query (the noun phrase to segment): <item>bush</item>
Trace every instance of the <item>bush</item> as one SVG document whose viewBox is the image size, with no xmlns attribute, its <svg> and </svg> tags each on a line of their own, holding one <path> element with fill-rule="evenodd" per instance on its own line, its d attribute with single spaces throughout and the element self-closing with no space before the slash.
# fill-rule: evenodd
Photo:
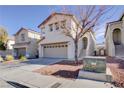
<svg viewBox="0 0 124 93">
<path fill-rule="evenodd" d="M 24 56 L 22 55 L 18 58 L 22 61 L 26 61 L 28 59 Z"/>
<path fill-rule="evenodd" d="M 4 61 L 2 57 L 0 55 L 0 62 L 3 62 Z"/>
<path fill-rule="evenodd" d="M 1 41 L 0 42 L 0 50 L 6 50 L 6 48 L 5 44 Z"/>
<path fill-rule="evenodd" d="M 8 61 L 14 60 L 14 57 L 11 55 L 7 55 L 6 58 L 7 62 Z"/>
</svg>

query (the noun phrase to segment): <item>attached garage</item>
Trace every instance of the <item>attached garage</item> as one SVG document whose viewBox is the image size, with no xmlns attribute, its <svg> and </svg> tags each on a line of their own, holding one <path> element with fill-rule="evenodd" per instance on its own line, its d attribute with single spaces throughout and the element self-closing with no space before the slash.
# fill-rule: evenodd
<svg viewBox="0 0 124 93">
<path fill-rule="evenodd" d="M 68 47 L 67 43 L 57 43 L 53 44 L 47 44 L 43 45 L 43 56 L 45 57 L 58 58 L 67 58 L 68 56 L 67 55 L 68 51 Z"/>
</svg>

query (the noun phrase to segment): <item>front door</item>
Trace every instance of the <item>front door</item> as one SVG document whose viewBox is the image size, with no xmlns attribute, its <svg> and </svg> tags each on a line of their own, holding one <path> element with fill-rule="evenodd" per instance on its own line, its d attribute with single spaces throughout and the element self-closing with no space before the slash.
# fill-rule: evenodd
<svg viewBox="0 0 124 93">
<path fill-rule="evenodd" d="M 22 56 L 20 55 L 26 56 L 26 48 L 20 48 L 16 49 L 16 55 L 17 57 Z"/>
</svg>

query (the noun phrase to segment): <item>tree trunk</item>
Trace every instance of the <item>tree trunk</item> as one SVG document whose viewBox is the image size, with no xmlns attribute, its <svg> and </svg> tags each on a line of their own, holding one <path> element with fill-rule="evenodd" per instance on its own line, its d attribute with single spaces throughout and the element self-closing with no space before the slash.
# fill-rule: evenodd
<svg viewBox="0 0 124 93">
<path fill-rule="evenodd" d="M 76 40 L 74 41 L 75 49 L 75 63 L 78 64 L 78 40 Z"/>
</svg>

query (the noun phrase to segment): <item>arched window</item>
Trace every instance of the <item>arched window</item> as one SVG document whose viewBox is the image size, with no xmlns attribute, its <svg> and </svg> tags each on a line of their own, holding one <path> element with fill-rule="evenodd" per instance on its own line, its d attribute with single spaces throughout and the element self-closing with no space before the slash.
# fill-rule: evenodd
<svg viewBox="0 0 124 93">
<path fill-rule="evenodd" d="M 83 40 L 83 49 L 86 49 L 87 47 L 88 41 L 87 37 L 84 37 Z"/>
<path fill-rule="evenodd" d="M 121 43 L 121 30 L 117 28 L 113 30 L 113 39 L 114 45 L 120 45 Z"/>
</svg>

